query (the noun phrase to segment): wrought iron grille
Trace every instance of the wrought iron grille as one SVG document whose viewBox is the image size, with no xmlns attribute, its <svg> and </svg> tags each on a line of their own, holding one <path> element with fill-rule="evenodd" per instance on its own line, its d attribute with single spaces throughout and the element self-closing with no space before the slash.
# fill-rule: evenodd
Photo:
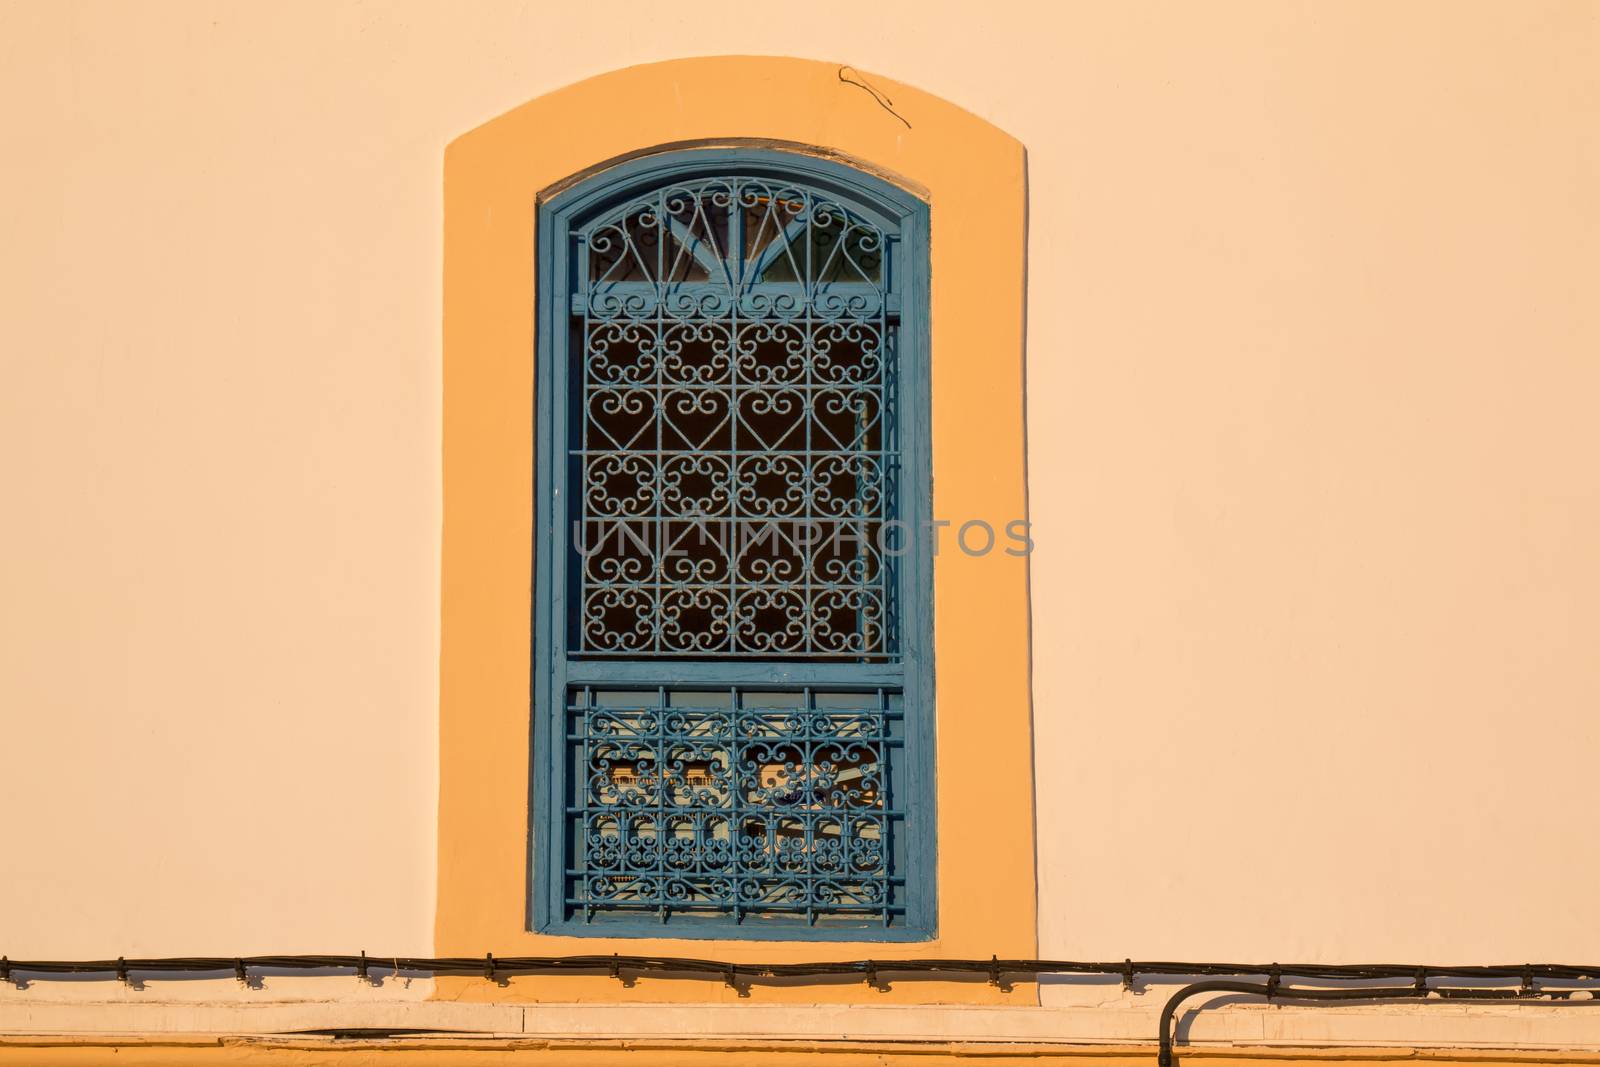
<svg viewBox="0 0 1600 1067">
<path fill-rule="evenodd" d="M 659 688 L 651 692 L 601 691 L 588 687 L 571 690 L 567 710 L 571 759 L 566 903 L 589 920 L 600 914 L 645 916 L 656 920 L 800 918 L 810 925 L 848 919 L 888 924 L 904 911 L 900 877 L 891 852 L 903 845 L 895 831 L 905 814 L 891 806 L 893 773 L 903 742 L 901 698 L 883 690 L 865 694 L 763 692 L 735 687 L 723 692 Z"/>
<path fill-rule="evenodd" d="M 619 165 L 541 207 L 541 310 L 560 324 L 541 335 L 539 518 L 549 546 L 538 555 L 535 678 L 548 778 L 538 790 L 537 922 L 562 933 L 908 939 L 932 936 L 931 699 L 925 371 L 908 359 L 925 336 L 926 208 L 898 190 L 839 165 L 775 152 L 683 152 Z"/>
<path fill-rule="evenodd" d="M 884 659 L 897 653 L 895 571 L 888 523 L 896 518 L 898 457 L 893 400 L 895 310 L 889 297 L 889 236 L 862 216 L 809 188 L 751 176 L 731 175 L 658 187 L 614 210 L 578 234 L 580 287 L 573 318 L 580 431 L 570 452 L 580 481 L 577 585 L 571 649 L 584 656 Z"/>
</svg>

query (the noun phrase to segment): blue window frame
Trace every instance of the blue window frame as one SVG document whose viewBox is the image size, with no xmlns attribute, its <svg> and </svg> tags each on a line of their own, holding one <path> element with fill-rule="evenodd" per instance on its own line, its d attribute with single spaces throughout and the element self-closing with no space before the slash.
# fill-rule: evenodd
<svg viewBox="0 0 1600 1067">
<path fill-rule="evenodd" d="M 693 149 L 631 160 L 568 187 L 539 204 L 538 386 L 535 578 L 532 925 L 565 934 L 773 939 L 910 940 L 932 937 L 935 925 L 927 206 L 901 189 L 856 169 L 803 154 L 763 149 Z"/>
</svg>

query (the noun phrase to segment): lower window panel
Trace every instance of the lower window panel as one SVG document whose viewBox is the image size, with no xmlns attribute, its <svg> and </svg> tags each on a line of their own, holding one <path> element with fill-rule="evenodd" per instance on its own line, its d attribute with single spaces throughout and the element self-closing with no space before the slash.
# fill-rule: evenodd
<svg viewBox="0 0 1600 1067">
<path fill-rule="evenodd" d="M 567 919 L 599 927 L 667 925 L 676 933 L 753 925 L 811 928 L 894 928 L 905 922 L 904 813 L 896 803 L 896 784 L 904 765 L 903 695 L 891 689 L 781 691 L 748 687 L 714 690 L 676 686 L 629 690 L 576 687 L 568 690 L 564 897 Z"/>
</svg>

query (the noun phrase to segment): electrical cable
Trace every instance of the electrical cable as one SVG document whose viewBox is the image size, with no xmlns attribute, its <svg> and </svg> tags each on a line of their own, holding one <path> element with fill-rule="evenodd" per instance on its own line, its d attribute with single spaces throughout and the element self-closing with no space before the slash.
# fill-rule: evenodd
<svg viewBox="0 0 1600 1067">
<path fill-rule="evenodd" d="M 1160 1017 L 1158 1036 L 1158 1067 L 1174 1067 L 1174 1025 L 1177 1009 L 1183 1001 L 1200 994 L 1222 992 L 1264 997 L 1270 1000 L 1284 1000 L 1323 1003 L 1336 1002 L 1414 1000 L 1538 1001 L 1555 1004 L 1567 1001 L 1582 990 L 1543 990 L 1534 988 L 1527 980 L 1524 968 L 1520 973 L 1503 977 L 1523 977 L 1523 985 L 1516 989 L 1450 988 L 1428 986 L 1422 978 L 1411 986 L 1380 988 L 1323 988 L 1283 987 L 1273 982 L 1264 984 L 1217 980 L 1194 983 L 1175 992 L 1164 1006 Z"/>
<path fill-rule="evenodd" d="M 354 970 L 364 967 L 412 973 L 483 976 L 488 960 L 498 976 L 572 972 L 609 973 L 614 966 L 639 971 L 722 977 L 729 969 L 748 979 L 854 975 L 866 976 L 869 970 L 900 975 L 957 974 L 1036 976 L 1050 974 L 1104 975 L 1128 979 L 1132 976 L 1242 976 L 1275 974 L 1292 978 L 1350 980 L 1454 978 L 1577 980 L 1600 979 L 1600 965 L 1549 964 L 1484 965 L 1209 963 L 1128 960 L 1100 962 L 1036 959 L 878 959 L 788 963 L 744 963 L 702 958 L 611 954 L 547 956 L 416 957 L 362 952 L 355 955 L 324 954 L 163 957 L 64 961 L 0 959 L 0 981 L 11 973 L 52 974 L 116 974 L 119 970 L 157 974 L 196 974 L 236 970 L 240 965 L 257 970 Z"/>
<path fill-rule="evenodd" d="M 1159 1018 L 1158 1067 L 1172 1067 L 1176 1011 L 1185 1000 L 1206 993 L 1222 992 L 1311 1003 L 1429 999 L 1564 1002 L 1589 990 L 1539 988 L 1538 981 L 1583 982 L 1600 978 L 1600 965 L 1530 964 L 1513 965 L 1265 964 L 1112 961 L 1098 962 L 1034 959 L 879 959 L 791 963 L 740 963 L 702 958 L 611 954 L 607 955 L 442 957 L 372 955 L 363 951 L 358 955 L 266 955 L 227 957 L 123 957 L 94 960 L 13 960 L 0 955 L 0 981 L 18 982 L 21 975 L 86 975 L 112 977 L 129 984 L 136 974 L 192 976 L 230 972 L 243 983 L 251 972 L 352 971 L 370 982 L 372 970 L 439 976 L 474 976 L 493 981 L 535 974 L 594 974 L 625 980 L 624 972 L 719 979 L 731 987 L 767 978 L 857 976 L 877 989 L 891 979 L 965 974 L 985 977 L 990 985 L 1009 990 L 1005 978 L 1058 974 L 1103 975 L 1119 979 L 1130 990 L 1137 977 L 1221 976 L 1183 986 L 1168 999 Z M 1314 988 L 1280 985 L 1283 978 L 1346 982 L 1409 978 L 1410 986 Z M 1517 989 L 1449 988 L 1429 985 L 1429 979 L 1518 980 Z M 1268 975 L 1266 983 L 1225 980 L 1231 977 Z"/>
</svg>

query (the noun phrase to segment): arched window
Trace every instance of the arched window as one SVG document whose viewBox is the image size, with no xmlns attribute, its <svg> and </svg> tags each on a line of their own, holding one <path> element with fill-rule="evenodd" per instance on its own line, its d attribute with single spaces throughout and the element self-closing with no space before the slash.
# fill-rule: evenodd
<svg viewBox="0 0 1600 1067">
<path fill-rule="evenodd" d="M 570 186 L 540 205 L 538 455 L 534 698 L 542 780 L 536 781 L 535 921 L 552 932 L 721 937 L 914 939 L 933 931 L 931 574 L 926 205 L 901 189 L 855 169 L 795 152 L 703 149 L 634 159 Z"/>
</svg>

